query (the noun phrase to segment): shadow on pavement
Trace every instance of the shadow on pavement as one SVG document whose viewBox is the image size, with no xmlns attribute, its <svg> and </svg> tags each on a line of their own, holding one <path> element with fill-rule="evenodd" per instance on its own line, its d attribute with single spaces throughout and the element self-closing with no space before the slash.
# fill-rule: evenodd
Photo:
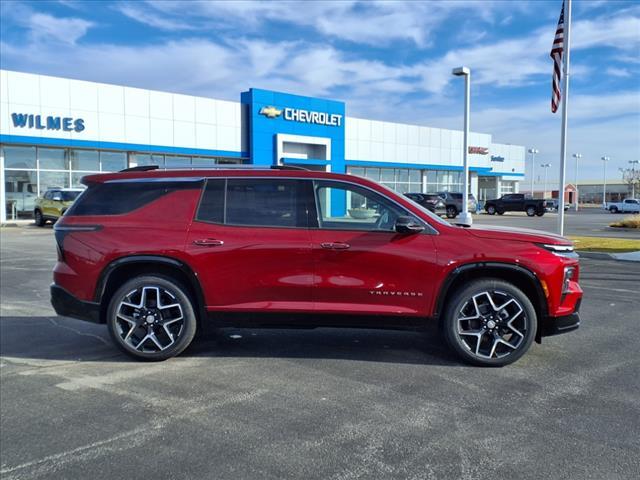
<svg viewBox="0 0 640 480">
<path fill-rule="evenodd" d="M 461 366 L 459 362 L 450 352 L 436 331 L 423 332 L 391 330 L 317 328 L 313 329 L 245 329 L 225 328 L 212 330 L 198 336 L 187 350 L 178 357 L 262 358 L 327 359 L 449 366 Z M 7 317 L 0 317 L 0 355 L 17 359 L 93 362 L 125 362 L 134 361 L 121 353 L 112 342 L 104 325 L 99 325 L 58 317 Z"/>
</svg>

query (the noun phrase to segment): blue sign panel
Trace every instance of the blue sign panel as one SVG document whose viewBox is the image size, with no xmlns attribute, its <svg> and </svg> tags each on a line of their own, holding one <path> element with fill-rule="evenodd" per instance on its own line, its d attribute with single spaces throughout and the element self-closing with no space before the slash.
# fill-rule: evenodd
<svg viewBox="0 0 640 480">
<path fill-rule="evenodd" d="M 344 102 L 287 94 L 259 89 L 252 89 L 241 94 L 241 101 L 248 110 L 249 144 L 249 153 L 252 163 L 260 165 L 273 165 L 278 163 L 277 155 L 276 134 L 284 134 L 326 138 L 331 140 L 330 164 L 332 172 L 345 173 L 346 169 L 344 160 L 345 140 L 345 106 Z"/>
</svg>

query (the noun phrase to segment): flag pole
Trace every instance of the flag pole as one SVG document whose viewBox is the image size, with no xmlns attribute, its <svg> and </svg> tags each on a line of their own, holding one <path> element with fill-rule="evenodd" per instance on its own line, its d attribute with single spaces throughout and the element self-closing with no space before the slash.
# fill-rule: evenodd
<svg viewBox="0 0 640 480">
<path fill-rule="evenodd" d="M 564 197 L 566 170 L 566 154 L 567 132 L 568 101 L 569 93 L 570 46 L 571 17 L 572 9 L 572 0 L 565 0 L 564 25 L 563 38 L 563 77 L 562 98 L 561 148 L 558 200 L 558 232 L 560 236 L 564 235 L 564 218 L 565 214 L 564 209 Z"/>
</svg>

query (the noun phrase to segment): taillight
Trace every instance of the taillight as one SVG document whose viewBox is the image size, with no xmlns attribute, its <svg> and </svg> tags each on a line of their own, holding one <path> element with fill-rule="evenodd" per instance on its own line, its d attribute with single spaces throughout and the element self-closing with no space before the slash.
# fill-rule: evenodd
<svg viewBox="0 0 640 480">
<path fill-rule="evenodd" d="M 67 235 L 74 232 L 88 232 L 102 230 L 102 225 L 82 225 L 64 224 L 60 219 L 53 227 L 58 259 L 58 261 L 64 261 L 64 240 Z"/>
</svg>

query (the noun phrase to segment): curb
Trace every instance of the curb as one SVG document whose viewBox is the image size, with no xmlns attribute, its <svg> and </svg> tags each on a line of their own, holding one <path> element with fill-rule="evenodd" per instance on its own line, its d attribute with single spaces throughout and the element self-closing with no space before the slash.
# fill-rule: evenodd
<svg viewBox="0 0 640 480">
<path fill-rule="evenodd" d="M 640 260 L 633 259 L 629 258 L 619 258 L 617 255 L 619 254 L 612 254 L 603 252 L 599 252 L 581 251 L 578 250 L 577 252 L 579 256 L 583 258 L 587 258 L 605 260 L 623 261 L 628 262 L 640 262 Z"/>
</svg>

